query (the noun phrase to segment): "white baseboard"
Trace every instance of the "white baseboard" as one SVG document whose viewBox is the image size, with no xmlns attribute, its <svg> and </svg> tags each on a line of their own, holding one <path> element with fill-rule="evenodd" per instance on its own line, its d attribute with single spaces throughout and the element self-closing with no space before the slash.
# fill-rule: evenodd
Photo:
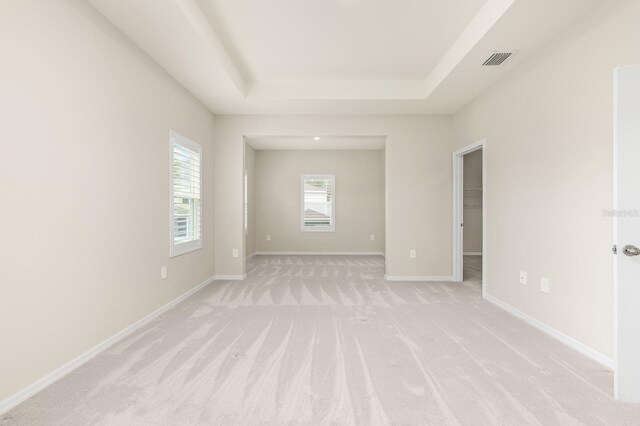
<svg viewBox="0 0 640 426">
<path fill-rule="evenodd" d="M 452 281 L 452 276 L 393 276 L 385 275 L 384 277 L 386 281 L 402 281 L 423 282 L 448 282 Z"/>
<path fill-rule="evenodd" d="M 211 277 L 184 293 L 158 309 L 95 346 L 28 386 L 0 402 L 0 415 L 6 412 L 76 369 L 81 366 L 118 341 L 126 337 L 171 308 L 195 293 L 210 283 L 214 281 L 214 277 Z"/>
<path fill-rule="evenodd" d="M 246 255 L 246 259 L 244 260 L 248 261 L 252 259 L 256 254 L 255 252 L 247 256 Z"/>
<path fill-rule="evenodd" d="M 578 341 L 571 337 L 517 309 L 497 298 L 493 296 L 486 294 L 485 299 L 504 310 L 521 319 L 543 332 L 586 356 L 610 369 L 614 369 L 614 359 L 603 354 Z"/>
<path fill-rule="evenodd" d="M 242 280 L 247 277 L 245 273 L 244 275 L 215 275 L 214 278 L 217 281 L 238 281 Z"/>
<path fill-rule="evenodd" d="M 482 256 L 482 252 L 463 252 L 463 255 L 468 256 Z"/>
<path fill-rule="evenodd" d="M 254 255 L 271 255 L 294 256 L 317 255 L 331 255 L 335 256 L 340 255 L 369 256 L 384 256 L 384 253 L 380 252 L 255 252 Z"/>
</svg>

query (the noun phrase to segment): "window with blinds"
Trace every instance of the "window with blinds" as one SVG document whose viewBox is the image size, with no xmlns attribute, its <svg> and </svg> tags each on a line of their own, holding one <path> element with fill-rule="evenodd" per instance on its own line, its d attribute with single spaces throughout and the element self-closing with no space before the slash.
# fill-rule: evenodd
<svg viewBox="0 0 640 426">
<path fill-rule="evenodd" d="M 201 202 L 202 198 L 201 189 L 201 178 L 202 168 L 201 157 L 202 149 L 200 145 L 171 130 L 170 138 L 171 142 L 171 169 L 170 173 L 171 205 L 171 248 L 170 253 L 171 257 L 176 256 L 196 250 L 202 247 L 201 226 Z"/>
<path fill-rule="evenodd" d="M 302 207 L 301 218 L 302 225 L 301 228 L 303 232 L 335 232 L 335 175 L 303 175 L 301 183 L 302 189 L 302 198 L 301 203 Z"/>
</svg>

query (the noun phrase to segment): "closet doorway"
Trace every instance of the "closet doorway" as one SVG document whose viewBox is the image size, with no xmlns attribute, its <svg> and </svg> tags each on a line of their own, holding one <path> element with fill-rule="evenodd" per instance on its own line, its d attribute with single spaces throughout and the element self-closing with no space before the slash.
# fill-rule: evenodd
<svg viewBox="0 0 640 426">
<path fill-rule="evenodd" d="M 454 266 L 453 281 L 463 281 L 481 287 L 484 296 L 484 276 L 486 260 L 485 213 L 486 184 L 485 173 L 485 141 L 482 140 L 456 151 L 453 155 L 454 183 L 453 194 L 454 192 L 453 251 Z"/>
</svg>

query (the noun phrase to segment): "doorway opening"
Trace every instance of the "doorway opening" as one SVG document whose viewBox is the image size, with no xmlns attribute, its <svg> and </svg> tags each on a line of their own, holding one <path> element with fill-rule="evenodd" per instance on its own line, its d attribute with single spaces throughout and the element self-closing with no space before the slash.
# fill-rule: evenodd
<svg viewBox="0 0 640 426">
<path fill-rule="evenodd" d="M 245 273 L 251 276 L 254 269 L 265 262 L 292 262 L 303 264 L 311 262 L 349 262 L 342 256 L 364 256 L 383 273 L 385 272 L 386 202 L 385 162 L 386 158 L 386 135 L 304 135 L 244 136 L 243 220 Z M 357 262 L 363 258 L 352 258 Z"/>
<path fill-rule="evenodd" d="M 482 140 L 454 152 L 453 157 L 453 195 L 453 210 L 454 214 L 453 227 L 453 281 L 468 283 L 477 287 L 485 297 L 485 267 L 486 262 L 485 211 L 486 186 L 485 171 L 485 141 Z"/>
</svg>

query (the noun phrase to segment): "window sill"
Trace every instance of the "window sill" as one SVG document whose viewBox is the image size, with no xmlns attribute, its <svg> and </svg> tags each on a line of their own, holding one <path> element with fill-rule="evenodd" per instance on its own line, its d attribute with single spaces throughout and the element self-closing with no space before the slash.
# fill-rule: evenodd
<svg viewBox="0 0 640 426">
<path fill-rule="evenodd" d="M 318 227 L 310 228 L 312 227 L 307 228 L 303 227 L 300 232 L 308 232 L 312 233 L 317 232 L 335 232 L 335 227 Z"/>
<path fill-rule="evenodd" d="M 202 245 L 200 241 L 198 241 L 197 244 L 192 244 L 195 242 L 183 243 L 185 247 L 181 247 L 183 244 L 170 247 L 170 258 L 174 258 L 186 254 L 202 249 Z"/>
</svg>

